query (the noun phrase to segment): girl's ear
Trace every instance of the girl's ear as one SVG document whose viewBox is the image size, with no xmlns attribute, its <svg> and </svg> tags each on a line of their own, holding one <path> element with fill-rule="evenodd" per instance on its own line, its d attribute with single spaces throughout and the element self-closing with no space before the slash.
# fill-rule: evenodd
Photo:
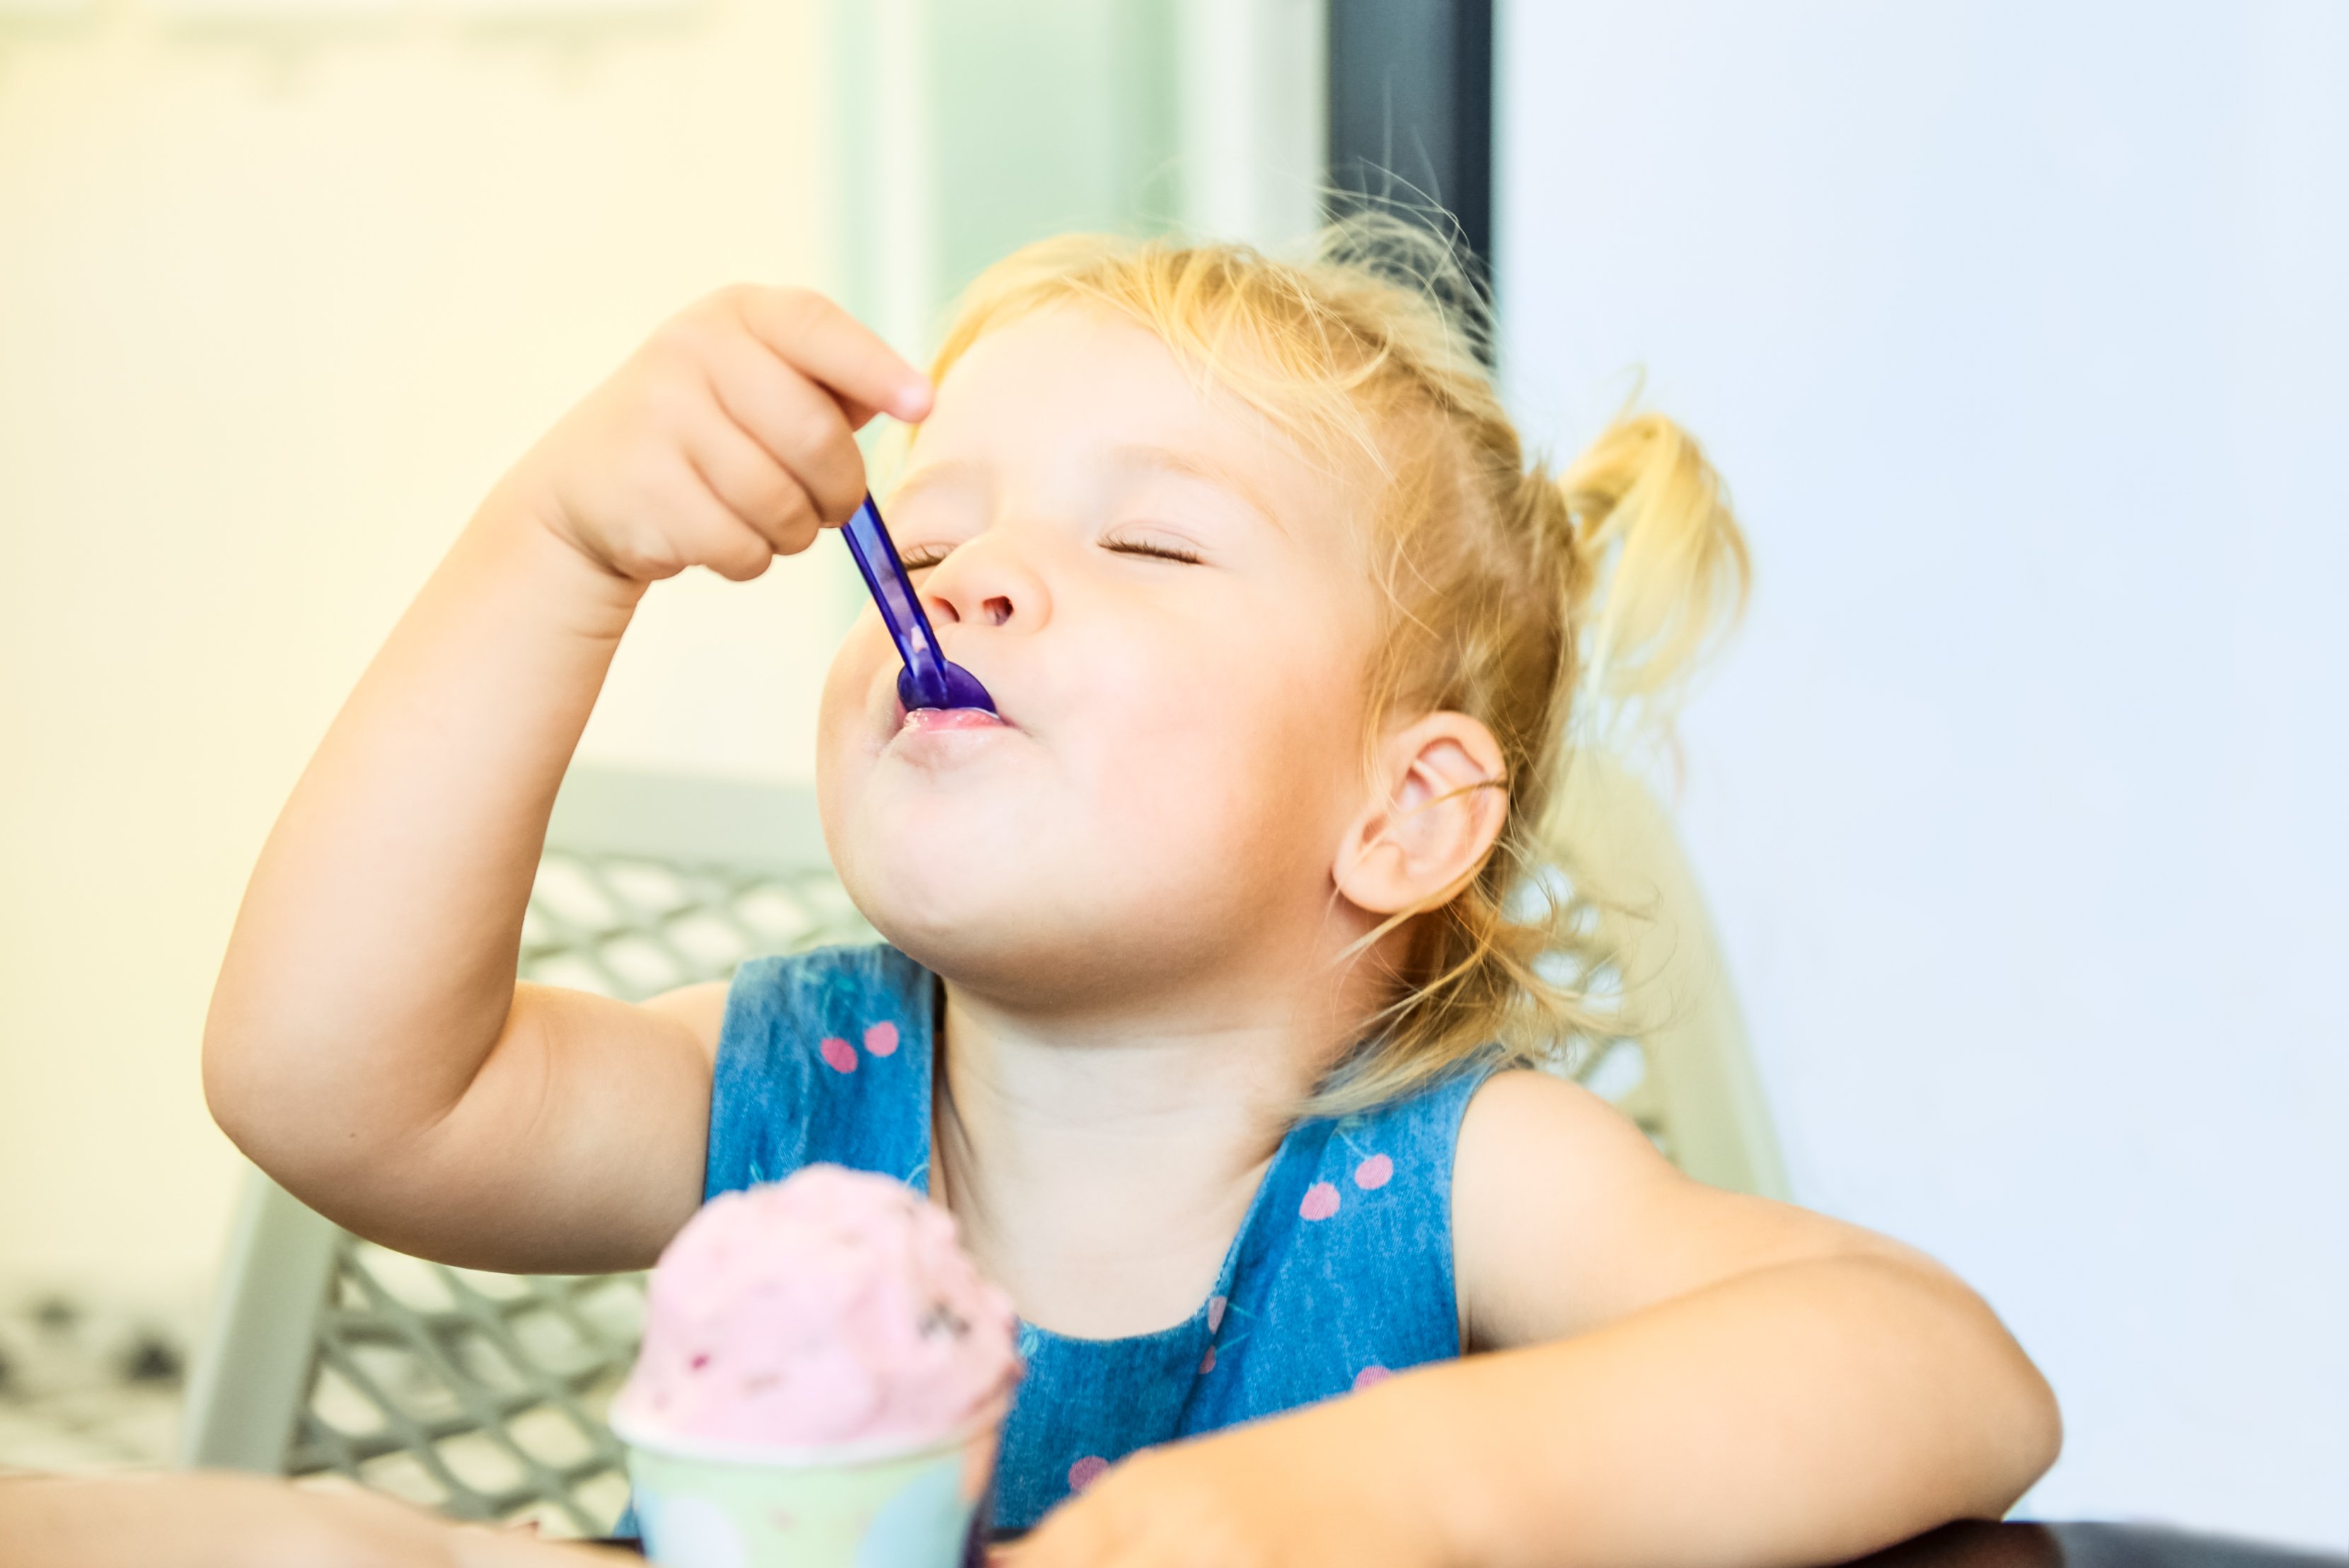
<svg viewBox="0 0 2349 1568">
<path fill-rule="evenodd" d="M 1381 916 L 1436 903 L 1482 867 L 1502 829 L 1507 799 L 1500 750 L 1485 724 L 1462 713 L 1432 712 L 1389 737 L 1381 749 L 1368 805 L 1342 837 L 1333 872 L 1338 891 L 1357 907 Z"/>
</svg>

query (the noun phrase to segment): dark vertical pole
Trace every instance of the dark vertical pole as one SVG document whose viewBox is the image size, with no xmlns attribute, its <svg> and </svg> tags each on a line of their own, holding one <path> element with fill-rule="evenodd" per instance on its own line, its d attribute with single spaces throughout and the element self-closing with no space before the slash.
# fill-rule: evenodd
<svg viewBox="0 0 2349 1568">
<path fill-rule="evenodd" d="M 1488 260 L 1492 241 L 1493 0 L 1329 0 L 1329 178 L 1336 212 L 1368 202 L 1445 228 L 1464 248 L 1478 287 L 1489 288 Z"/>
</svg>

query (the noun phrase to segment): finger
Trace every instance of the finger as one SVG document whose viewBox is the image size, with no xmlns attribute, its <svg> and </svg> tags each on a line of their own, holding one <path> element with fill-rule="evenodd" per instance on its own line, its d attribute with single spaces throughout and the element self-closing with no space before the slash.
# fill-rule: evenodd
<svg viewBox="0 0 2349 1568">
<path fill-rule="evenodd" d="M 852 431 L 861 431 L 876 417 L 886 410 L 868 405 L 839 394 L 834 394 Z"/>
<path fill-rule="evenodd" d="M 831 395 L 752 342 L 731 337 L 711 347 L 707 366 L 712 389 L 728 416 L 788 470 L 813 504 L 818 516 L 827 524 L 843 523 L 862 501 L 867 487 L 865 470 L 849 419 Z"/>
<path fill-rule="evenodd" d="M 696 473 L 691 483 L 680 484 L 664 502 L 659 525 L 686 562 L 701 565 L 733 582 L 748 581 L 761 576 L 774 559 L 775 548 L 720 500 Z"/>
<path fill-rule="evenodd" d="M 729 511 L 760 535 L 778 554 L 795 554 L 809 546 L 821 524 L 815 508 L 802 484 L 761 445 L 722 417 L 698 423 L 686 437 L 688 456 L 704 484 Z"/>
<path fill-rule="evenodd" d="M 832 302 L 808 290 L 743 286 L 731 296 L 745 325 L 776 354 L 830 389 L 847 405 L 885 411 L 909 421 L 921 419 L 929 410 L 932 393 L 926 379 L 876 335 Z"/>
</svg>

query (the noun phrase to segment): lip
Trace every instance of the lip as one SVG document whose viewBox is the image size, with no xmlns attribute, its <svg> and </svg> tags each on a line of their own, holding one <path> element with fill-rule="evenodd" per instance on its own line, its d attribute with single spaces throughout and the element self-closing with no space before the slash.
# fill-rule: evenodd
<svg viewBox="0 0 2349 1568">
<path fill-rule="evenodd" d="M 906 709 L 897 696 L 894 679 L 882 683 L 883 697 L 875 717 L 888 727 L 876 736 L 877 748 L 913 757 L 926 755 L 941 757 L 988 748 L 990 738 L 1023 732 L 1017 722 L 999 712 L 991 715 L 978 710 Z"/>
<path fill-rule="evenodd" d="M 975 708 L 942 709 L 925 708 L 901 711 L 899 733 L 929 734 L 1003 731 L 1016 727 L 997 714 Z"/>
<path fill-rule="evenodd" d="M 1003 709 L 999 698 L 994 712 L 978 709 L 907 708 L 901 695 L 894 664 L 874 682 L 875 719 L 885 717 L 889 739 L 911 730 L 921 733 L 984 732 L 998 729 L 1018 730 L 1022 727 Z"/>
</svg>

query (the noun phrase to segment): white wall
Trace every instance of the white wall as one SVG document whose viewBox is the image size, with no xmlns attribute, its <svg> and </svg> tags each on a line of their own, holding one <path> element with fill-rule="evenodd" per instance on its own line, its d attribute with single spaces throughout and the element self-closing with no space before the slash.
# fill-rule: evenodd
<svg viewBox="0 0 2349 1568">
<path fill-rule="evenodd" d="M 819 8 L 802 0 L 703 0 L 648 17 L 469 26 L 446 9 L 404 5 L 340 26 L 177 24 L 160 0 L 121 0 L 44 25 L 0 22 L 0 1292 L 61 1282 L 175 1296 L 198 1289 L 222 1243 L 237 1163 L 202 1106 L 196 1043 L 228 925 L 263 836 L 328 719 L 398 612 L 500 470 L 665 315 L 701 291 L 740 276 L 831 285 L 835 245 Z M 854 600 L 839 561 L 819 558 L 742 588 L 697 575 L 654 593 L 622 654 L 584 749 L 604 762 L 791 778 L 807 771 L 817 675 Z"/>
<path fill-rule="evenodd" d="M 2339 1546 L 2349 1534 L 2349 12 L 2331 4 L 1536 4 L 1503 7 L 1499 272 L 1508 375 L 1524 417 L 1563 444 L 1590 431 L 1644 363 L 1651 398 L 1709 441 L 1754 535 L 1760 590 L 1745 635 L 1688 717 L 1684 826 L 1719 914 L 1802 1199 L 1925 1245 L 1982 1285 L 2052 1375 L 2071 1423 L 2066 1456 L 2028 1503 L 2042 1517 L 2141 1516 Z"/>
</svg>

